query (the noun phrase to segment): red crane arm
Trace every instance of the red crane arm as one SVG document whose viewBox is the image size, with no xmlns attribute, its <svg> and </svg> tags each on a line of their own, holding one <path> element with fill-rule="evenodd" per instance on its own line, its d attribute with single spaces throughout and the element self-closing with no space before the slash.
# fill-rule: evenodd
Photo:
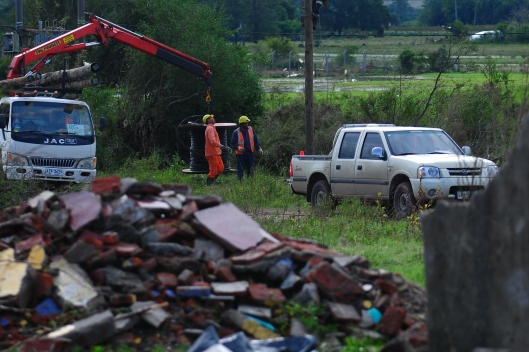
<svg viewBox="0 0 529 352">
<path fill-rule="evenodd" d="M 196 75 L 207 82 L 212 76 L 209 64 L 208 64 L 148 37 L 133 32 L 95 15 L 91 14 L 89 23 L 31 49 L 25 51 L 15 56 L 12 60 L 8 70 L 7 79 L 13 79 L 25 74 L 25 66 L 30 63 L 36 60 L 41 59 L 30 71 L 30 73 L 37 73 L 50 59 L 59 54 L 81 50 L 89 46 L 100 44 L 107 46 L 110 38 L 111 39 L 153 56 L 157 57 Z M 97 36 L 99 43 L 87 43 L 69 44 L 89 35 Z"/>
</svg>

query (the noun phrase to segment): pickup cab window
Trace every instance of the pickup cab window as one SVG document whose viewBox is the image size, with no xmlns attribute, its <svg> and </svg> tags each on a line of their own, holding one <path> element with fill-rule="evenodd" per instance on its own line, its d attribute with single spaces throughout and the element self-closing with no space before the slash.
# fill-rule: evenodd
<svg viewBox="0 0 529 352">
<path fill-rule="evenodd" d="M 361 154 L 360 158 L 362 159 L 366 159 L 381 160 L 375 156 L 372 155 L 372 149 L 375 147 L 380 147 L 384 150 L 384 145 L 383 145 L 381 137 L 379 133 L 367 133 L 365 138 L 361 152 Z"/>
<path fill-rule="evenodd" d="M 459 148 L 447 134 L 442 131 L 430 130 L 410 130 L 408 131 L 393 131 L 385 133 L 390 150 L 393 155 L 431 154 L 454 154 L 461 155 L 462 153 Z"/>
<path fill-rule="evenodd" d="M 340 159 L 355 159 L 356 149 L 360 134 L 360 132 L 349 132 L 344 134 L 338 157 Z"/>
</svg>

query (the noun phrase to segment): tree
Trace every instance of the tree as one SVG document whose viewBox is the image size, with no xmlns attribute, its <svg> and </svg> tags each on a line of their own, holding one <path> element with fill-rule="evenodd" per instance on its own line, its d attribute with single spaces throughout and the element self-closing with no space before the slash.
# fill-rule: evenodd
<svg viewBox="0 0 529 352">
<path fill-rule="evenodd" d="M 113 121 L 115 126 L 123 126 L 113 131 L 125 141 L 128 151 L 144 157 L 157 151 L 167 158 L 181 148 L 176 143 L 177 126 L 185 118 L 192 115 L 202 115 L 209 112 L 214 113 L 218 122 L 236 122 L 239 115 L 259 117 L 263 111 L 261 100 L 262 92 L 257 75 L 250 70 L 247 50 L 239 45 L 233 45 L 225 40 L 231 32 L 226 29 L 227 19 L 219 9 L 201 4 L 194 0 L 152 0 L 148 2 L 141 0 L 129 0 L 126 12 L 110 10 L 113 17 L 104 17 L 113 22 L 152 38 L 209 64 L 213 73 L 211 84 L 211 102 L 209 106 L 206 100 L 206 85 L 188 72 L 139 51 L 111 41 L 110 47 L 101 47 L 89 52 L 88 61 L 99 62 L 104 66 L 112 63 L 115 70 L 111 72 L 118 91 L 122 97 L 119 101 L 120 107 Z"/>
<path fill-rule="evenodd" d="M 404 49 L 401 53 L 398 58 L 400 63 L 402 73 L 407 74 L 412 72 L 414 66 L 414 62 L 415 54 L 414 52 L 408 49 Z"/>
</svg>

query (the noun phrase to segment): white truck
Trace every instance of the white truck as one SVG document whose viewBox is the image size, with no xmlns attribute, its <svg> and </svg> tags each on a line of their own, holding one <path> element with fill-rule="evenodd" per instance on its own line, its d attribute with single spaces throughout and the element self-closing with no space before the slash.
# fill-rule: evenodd
<svg viewBox="0 0 529 352">
<path fill-rule="evenodd" d="M 2 154 L 2 167 L 7 179 L 39 179 L 48 181 L 89 182 L 95 178 L 96 172 L 96 139 L 92 119 L 88 105 L 82 101 L 56 98 L 52 97 L 5 97 L 0 100 L 0 146 Z M 100 129 L 104 129 L 107 120 L 100 118 Z"/>
<path fill-rule="evenodd" d="M 409 216 L 419 202 L 424 203 L 441 198 L 457 200 L 468 200 L 473 192 L 484 189 L 499 170 L 493 161 L 472 156 L 469 147 L 460 148 L 446 132 L 438 128 L 410 127 L 398 127 L 388 124 L 345 124 L 336 132 L 331 152 L 327 155 L 293 155 L 290 165 L 290 178 L 287 180 L 294 194 L 304 195 L 313 207 L 321 206 L 324 202 L 331 200 L 334 205 L 337 200 L 349 197 L 380 200 L 386 203 L 391 214 L 399 219 Z"/>
</svg>

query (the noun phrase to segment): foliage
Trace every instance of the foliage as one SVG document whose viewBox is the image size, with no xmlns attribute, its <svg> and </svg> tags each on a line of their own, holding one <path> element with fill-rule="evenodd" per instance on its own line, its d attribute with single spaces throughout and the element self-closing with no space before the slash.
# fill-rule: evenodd
<svg viewBox="0 0 529 352">
<path fill-rule="evenodd" d="M 402 73 L 407 74 L 411 72 L 413 70 L 414 64 L 415 53 L 408 49 L 404 49 L 398 58 L 400 63 L 401 71 Z"/>
<path fill-rule="evenodd" d="M 321 10 L 320 18 L 320 22 L 323 29 L 330 30 L 341 34 L 347 29 L 352 28 L 363 31 L 379 30 L 383 28 L 387 28 L 391 20 L 389 9 L 384 4 L 382 0 L 363 0 L 352 2 L 348 0 L 333 0 L 329 2 L 328 8 Z"/>
<path fill-rule="evenodd" d="M 301 32 L 301 26 L 293 23 L 293 20 L 299 19 L 299 9 L 295 7 L 292 1 L 288 0 L 253 0 L 249 1 L 237 0 L 224 0 L 223 5 L 228 16 L 227 28 L 233 29 L 237 28 L 241 28 L 241 36 L 246 40 L 256 42 L 263 39 L 267 36 L 273 36 L 282 33 L 290 33 L 294 30 Z M 217 3 L 213 0 L 200 0 L 200 2 L 211 6 Z M 288 32 L 281 32 L 285 30 Z"/>
<path fill-rule="evenodd" d="M 276 37 L 271 37 L 267 39 L 266 38 L 265 42 L 270 51 L 271 50 L 274 51 L 276 56 L 281 57 L 288 56 L 289 52 L 296 54 L 297 52 L 294 43 L 290 39 L 283 37 L 282 38 Z"/>
<path fill-rule="evenodd" d="M 322 320 L 327 311 L 327 307 L 323 304 L 317 305 L 303 305 L 294 301 L 290 301 L 283 306 L 290 320 L 293 318 L 300 320 L 305 328 L 312 334 L 314 334 L 319 337 L 323 337 L 327 333 L 337 331 L 337 324 L 325 324 Z M 288 321 L 283 326 L 284 333 L 288 333 L 285 327 L 290 325 Z"/>
<path fill-rule="evenodd" d="M 446 25 L 457 20 L 467 24 L 494 24 L 512 17 L 514 13 L 518 12 L 522 9 L 527 7 L 526 3 L 521 0 L 508 1 L 486 0 L 476 2 L 473 0 L 458 0 L 456 4 L 453 0 L 426 0 L 423 5 L 419 18 L 421 24 L 436 26 Z M 456 17 L 454 5 L 457 4 L 457 19 Z M 523 14 L 517 17 L 523 17 Z"/>
<path fill-rule="evenodd" d="M 114 52 L 106 53 L 106 48 L 90 52 L 89 62 L 111 62 L 115 65 L 106 75 L 115 76 L 106 83 L 117 82 L 115 93 L 121 98 L 111 103 L 112 125 L 104 135 L 109 139 L 100 152 L 104 155 L 115 155 L 120 158 L 121 153 L 114 154 L 113 144 L 122 143 L 121 151 L 142 157 L 157 152 L 168 164 L 175 153 L 188 154 L 188 150 L 176 143 L 177 128 L 180 122 L 190 116 L 206 114 L 209 110 L 215 114 L 218 122 L 231 122 L 242 114 L 254 117 L 261 115 L 263 110 L 261 103 L 262 90 L 257 74 L 250 69 L 248 53 L 245 47 L 228 43 L 224 39 L 229 32 L 225 30 L 226 18 L 215 8 L 199 4 L 194 0 L 170 1 L 154 0 L 147 3 L 139 0 L 129 0 L 126 13 L 117 12 L 109 20 L 118 22 L 125 21 L 132 24 L 136 20 L 136 26 L 130 25 L 136 31 L 210 64 L 214 75 L 211 84 L 211 104 L 206 103 L 206 85 L 188 72 L 138 51 L 119 44 L 122 48 Z"/>
<path fill-rule="evenodd" d="M 355 337 L 349 337 L 349 336 L 345 338 L 345 347 L 339 352 L 375 352 L 380 351 L 386 342 L 385 340 L 378 340 L 376 341 L 371 338 L 367 337 L 363 339 L 359 339 Z"/>
<path fill-rule="evenodd" d="M 4 57 L 0 57 L 0 80 L 3 80 L 7 78 L 7 73 L 10 62 L 10 58 L 7 56 L 2 56 Z"/>
<path fill-rule="evenodd" d="M 467 28 L 463 22 L 459 20 L 457 20 L 450 24 L 450 31 L 453 35 L 458 36 L 462 35 L 468 32 Z"/>
<path fill-rule="evenodd" d="M 481 71 L 485 77 L 489 85 L 493 87 L 502 84 L 507 87 L 509 83 L 510 72 L 505 70 L 499 70 L 497 66 L 496 61 L 491 58 L 492 57 L 487 57 L 485 64 Z"/>
</svg>

